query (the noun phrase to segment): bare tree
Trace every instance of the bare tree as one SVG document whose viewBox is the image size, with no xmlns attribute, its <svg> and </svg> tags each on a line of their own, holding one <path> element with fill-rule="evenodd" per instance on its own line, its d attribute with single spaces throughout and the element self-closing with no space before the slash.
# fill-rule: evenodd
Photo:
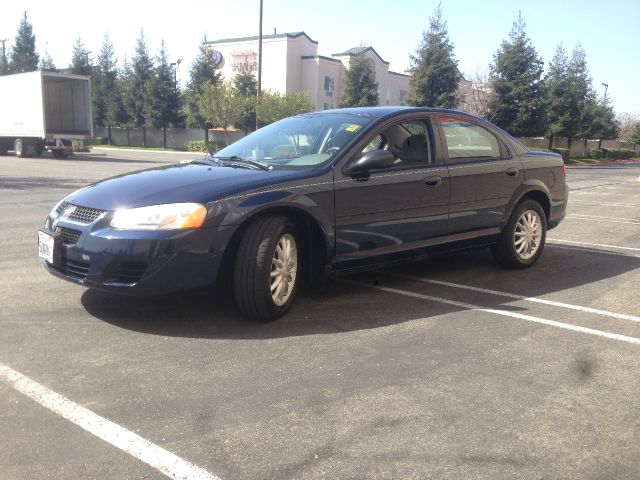
<svg viewBox="0 0 640 480">
<path fill-rule="evenodd" d="M 474 115 L 490 120 L 492 119 L 493 115 L 490 108 L 491 101 L 493 93 L 489 83 L 489 75 L 487 71 L 479 69 L 468 79 L 461 79 L 459 83 L 458 90 L 456 96 L 459 100 L 457 108 L 462 111 Z"/>
<path fill-rule="evenodd" d="M 637 124 L 640 124 L 640 115 L 636 114 L 622 113 L 617 116 L 616 121 L 618 125 L 619 129 L 619 138 L 624 141 L 629 141 L 635 128 Z"/>
</svg>

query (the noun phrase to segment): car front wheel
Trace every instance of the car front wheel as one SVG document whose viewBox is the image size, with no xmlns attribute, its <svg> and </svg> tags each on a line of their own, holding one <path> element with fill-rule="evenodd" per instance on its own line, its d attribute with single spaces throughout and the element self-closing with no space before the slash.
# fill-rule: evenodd
<svg viewBox="0 0 640 480">
<path fill-rule="evenodd" d="M 289 309 L 295 296 L 299 279 L 299 250 L 295 227 L 289 218 L 279 216 L 266 216 L 260 218 L 250 225 L 242 237 L 235 262 L 234 283 L 236 302 L 240 310 L 245 316 L 262 321 L 271 321 L 283 316 Z"/>
<path fill-rule="evenodd" d="M 515 208 L 498 242 L 492 249 L 495 258 L 503 266 L 516 269 L 526 268 L 532 265 L 537 261 L 543 250 L 546 237 L 546 218 L 543 210 L 539 203 L 533 200 L 525 200 Z"/>
</svg>

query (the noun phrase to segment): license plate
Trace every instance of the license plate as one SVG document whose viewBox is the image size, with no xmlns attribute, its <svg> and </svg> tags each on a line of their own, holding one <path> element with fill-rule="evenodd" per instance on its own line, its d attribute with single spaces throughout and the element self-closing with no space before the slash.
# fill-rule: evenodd
<svg viewBox="0 0 640 480">
<path fill-rule="evenodd" d="M 55 245 L 54 237 L 44 232 L 40 231 L 38 233 L 38 247 L 39 257 L 43 259 L 52 264 L 54 263 L 53 259 L 54 251 L 54 243 Z"/>
</svg>

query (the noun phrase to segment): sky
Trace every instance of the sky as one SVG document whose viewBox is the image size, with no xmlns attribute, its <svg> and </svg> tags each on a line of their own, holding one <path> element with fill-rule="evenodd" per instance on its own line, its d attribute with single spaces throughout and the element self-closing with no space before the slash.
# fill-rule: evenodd
<svg viewBox="0 0 640 480">
<path fill-rule="evenodd" d="M 640 39 L 640 0 L 504 0 L 395 0 L 345 1 L 341 0 L 303 1 L 299 0 L 264 0 L 264 34 L 304 31 L 319 44 L 318 53 L 326 56 L 360 45 L 372 46 L 390 65 L 390 70 L 404 72 L 410 65 L 410 54 L 414 53 L 434 11 L 440 2 L 461 71 L 468 79 L 478 72 L 487 74 L 494 54 L 507 35 L 520 10 L 527 25 L 527 34 L 547 67 L 559 43 L 569 52 L 580 42 L 585 50 L 594 88 L 600 96 L 605 92 L 602 83 L 608 83 L 607 97 L 611 99 L 617 113 L 640 114 Z M 183 61 L 177 72 L 180 83 L 184 85 L 188 78 L 188 71 L 205 36 L 210 40 L 258 35 L 259 0 L 182 0 L 178 2 L 144 2 L 113 0 L 106 2 L 82 2 L 66 0 L 24 0 L 20 2 L 4 2 L 0 19 L 0 39 L 8 38 L 7 48 L 13 44 L 22 15 L 26 11 L 36 36 L 36 47 L 41 57 L 47 49 L 58 69 L 69 65 L 74 42 L 78 35 L 95 58 L 101 47 L 104 34 L 108 33 L 121 66 L 125 56 L 131 57 L 142 28 L 151 53 L 155 55 L 164 39 L 171 63 L 179 58 Z"/>
</svg>

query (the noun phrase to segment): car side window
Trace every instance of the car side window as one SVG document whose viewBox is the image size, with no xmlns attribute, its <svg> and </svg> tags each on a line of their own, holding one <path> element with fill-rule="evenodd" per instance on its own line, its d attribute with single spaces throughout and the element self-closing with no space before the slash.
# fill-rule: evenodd
<svg viewBox="0 0 640 480">
<path fill-rule="evenodd" d="M 449 158 L 451 160 L 478 159 L 498 158 L 502 156 L 502 151 L 497 137 L 483 126 L 471 122 L 464 119 L 448 118 L 440 118 L 438 121 L 444 135 Z"/>
<path fill-rule="evenodd" d="M 378 149 L 389 151 L 393 153 L 395 160 L 394 167 L 402 168 L 405 167 L 414 167 L 431 163 L 431 148 L 429 131 L 426 123 L 421 121 L 408 121 L 387 126 L 383 131 L 375 135 L 367 145 L 363 148 L 362 153 Z"/>
</svg>

